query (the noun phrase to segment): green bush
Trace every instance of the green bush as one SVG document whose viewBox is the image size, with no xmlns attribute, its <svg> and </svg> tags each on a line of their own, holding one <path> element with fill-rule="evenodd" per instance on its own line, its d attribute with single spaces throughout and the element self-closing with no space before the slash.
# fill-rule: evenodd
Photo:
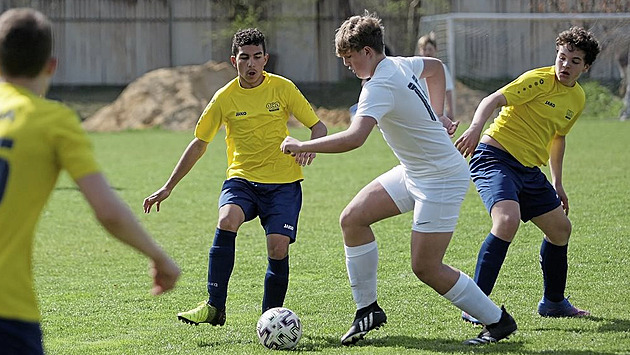
<svg viewBox="0 0 630 355">
<path fill-rule="evenodd" d="M 595 81 L 589 81 L 581 84 L 586 94 L 586 103 L 585 108 L 580 119 L 599 120 L 617 119 L 623 106 L 622 100 L 611 92 L 609 89 Z"/>
</svg>

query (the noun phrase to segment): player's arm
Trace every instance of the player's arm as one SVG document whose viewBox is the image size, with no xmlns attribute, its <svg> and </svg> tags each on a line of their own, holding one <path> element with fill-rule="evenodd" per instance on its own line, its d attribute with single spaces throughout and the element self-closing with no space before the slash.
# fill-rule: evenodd
<svg viewBox="0 0 630 355">
<path fill-rule="evenodd" d="M 122 202 L 110 187 L 101 173 L 94 173 L 76 180 L 77 185 L 93 210 L 98 221 L 111 235 L 145 255 L 151 260 L 151 267 L 150 272 L 154 283 L 151 293 L 158 295 L 173 288 L 180 273 L 180 269 L 155 242 L 141 226 L 126 204 Z"/>
<path fill-rule="evenodd" d="M 322 137 L 327 135 L 327 127 L 322 121 L 318 121 L 316 124 L 310 127 L 311 133 L 310 140 Z M 303 152 L 296 154 L 295 159 L 298 164 L 302 166 L 310 165 L 316 156 L 316 152 Z"/>
<path fill-rule="evenodd" d="M 178 183 L 192 168 L 205 152 L 209 143 L 195 137 L 188 145 L 164 186 L 159 189 L 144 200 L 143 207 L 145 213 L 149 213 L 153 204 L 156 204 L 157 211 L 159 212 L 161 202 L 167 198 Z"/>
<path fill-rule="evenodd" d="M 456 140 L 455 145 L 462 155 L 465 157 L 472 155 L 479 142 L 482 130 L 485 124 L 495 110 L 500 107 L 507 105 L 507 101 L 504 95 L 499 91 L 497 91 L 486 97 L 481 101 L 474 114 L 470 127 Z"/>
<path fill-rule="evenodd" d="M 559 135 L 556 134 L 552 140 L 550 148 L 550 152 L 549 165 L 552 182 L 557 194 L 561 201 L 563 209 L 568 216 L 569 208 L 568 197 L 563 187 L 562 178 L 564 153 L 565 153 L 566 140 L 565 136 Z"/>
<path fill-rule="evenodd" d="M 443 126 L 451 137 L 455 132 L 460 122 L 453 122 L 448 115 L 444 115 L 444 105 L 446 98 L 446 79 L 444 67 L 441 61 L 435 58 L 427 57 L 423 57 L 424 68 L 420 76 L 426 80 L 431 106 L 439 118 Z M 447 114 L 452 111 L 452 108 L 447 110 Z"/>
<path fill-rule="evenodd" d="M 359 116 L 354 119 L 349 127 L 344 131 L 327 136 L 303 142 L 289 136 L 287 136 L 281 145 L 281 150 L 286 154 L 298 154 L 302 152 L 329 153 L 340 153 L 349 151 L 357 148 L 363 145 L 376 123 L 374 118 L 367 116 Z"/>
<path fill-rule="evenodd" d="M 453 100 L 453 90 L 446 90 L 445 95 L 445 116 L 449 118 L 452 122 L 454 119 L 454 112 L 453 105 L 454 107 Z M 454 121 L 458 123 L 460 121 Z"/>
<path fill-rule="evenodd" d="M 439 116 L 443 116 L 444 104 L 446 88 L 445 74 L 443 65 L 441 61 L 435 58 L 427 57 L 423 57 L 424 64 L 424 68 L 420 77 L 426 79 L 427 87 L 431 104 L 435 112 Z"/>
</svg>

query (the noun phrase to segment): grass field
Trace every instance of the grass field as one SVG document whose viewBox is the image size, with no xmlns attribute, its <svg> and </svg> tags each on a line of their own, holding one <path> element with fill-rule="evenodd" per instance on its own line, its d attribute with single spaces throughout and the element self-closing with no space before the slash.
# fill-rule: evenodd
<svg viewBox="0 0 630 355">
<path fill-rule="evenodd" d="M 338 218 L 342 209 L 362 186 L 397 163 L 377 131 L 372 134 L 364 147 L 342 155 L 319 155 L 312 166 L 305 169 L 304 200 L 297 242 L 291 248 L 291 279 L 285 306 L 294 310 L 302 318 L 304 334 L 296 352 L 307 354 L 605 354 L 630 354 L 629 240 L 630 128 L 627 122 L 583 120 L 569 135 L 564 170 L 565 187 L 570 197 L 573 232 L 569 255 L 569 275 L 567 291 L 575 305 L 590 310 L 594 316 L 584 319 L 550 319 L 539 317 L 535 311 L 543 287 L 537 259 L 542 235 L 530 224 L 522 225 L 511 248 L 492 297 L 497 304 L 505 304 L 520 325 L 518 333 L 505 342 L 472 349 L 459 344 L 480 330 L 460 321 L 460 311 L 416 279 L 409 266 L 409 240 L 411 217 L 408 213 L 374 225 L 380 252 L 379 277 L 379 302 L 388 314 L 388 324 L 354 347 L 340 347 L 339 338 L 351 324 L 354 307 L 347 278 Z M 193 307 L 207 296 L 205 289 L 208 250 L 216 224 L 218 195 L 226 168 L 223 139 L 217 138 L 197 165 L 162 206 L 161 213 L 141 214 L 142 199 L 162 185 L 193 134 L 189 132 L 142 131 L 91 135 L 98 155 L 110 182 L 163 247 L 177 260 L 183 272 L 176 290 L 157 298 L 150 296 L 146 259 L 109 237 L 99 228 L 78 191 L 66 176 L 61 179 L 41 219 L 36 240 L 34 271 L 42 313 L 45 344 L 48 354 L 268 354 L 254 335 L 259 312 L 266 261 L 263 232 L 257 220 L 244 224 L 237 239 L 236 263 L 228 294 L 227 322 L 224 327 L 188 326 L 176 320 L 176 313 Z M 490 220 L 472 187 L 462 207 L 461 217 L 445 261 L 472 275 L 478 249 L 490 227 Z M 294 136 L 305 138 L 307 130 L 294 130 Z"/>
</svg>

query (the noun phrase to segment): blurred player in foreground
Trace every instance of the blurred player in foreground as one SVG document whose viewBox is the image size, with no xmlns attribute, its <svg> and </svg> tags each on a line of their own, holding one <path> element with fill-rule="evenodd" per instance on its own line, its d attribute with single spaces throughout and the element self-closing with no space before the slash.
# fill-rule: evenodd
<svg viewBox="0 0 630 355">
<path fill-rule="evenodd" d="M 207 323 L 222 326 L 226 319 L 226 303 L 228 284 L 235 263 L 235 247 L 237 232 L 242 224 L 258 216 L 266 234 L 267 244 L 268 268 L 265 276 L 262 311 L 283 305 L 289 282 L 289 245 L 296 240 L 298 219 L 302 201 L 301 181 L 303 177 L 301 166 L 309 165 L 316 156 L 311 153 L 302 153 L 293 158 L 282 154 L 277 148 L 288 134 L 287 122 L 291 113 L 303 124 L 311 129 L 311 138 L 321 137 L 327 135 L 327 128 L 318 118 L 307 100 L 289 79 L 263 71 L 269 57 L 266 51 L 264 34 L 256 29 L 246 29 L 238 32 L 233 36 L 231 63 L 237 70 L 237 77 L 216 92 L 199 119 L 195 132 L 195 136 L 184 152 L 165 185 L 144 200 L 144 209 L 147 214 L 155 203 L 159 212 L 160 203 L 168 197 L 177 184 L 192 168 L 205 152 L 208 144 L 216 135 L 221 125 L 225 125 L 228 163 L 227 178 L 224 182 L 219 200 L 219 218 L 209 256 L 207 288 L 209 297 L 195 308 L 177 315 L 180 320 L 189 324 Z"/>
<path fill-rule="evenodd" d="M 139 251 L 151 259 L 151 274 L 154 283 L 152 293 L 156 295 L 172 289 L 180 273 L 179 268 L 148 235 L 125 204 L 120 200 L 107 183 L 95 160 L 91 145 L 75 112 L 63 105 L 44 98 L 58 62 L 52 56 L 52 31 L 50 22 L 44 15 L 32 9 L 19 8 L 5 11 L 0 18 L 0 154 L 0 354 L 43 354 L 40 318 L 33 282 L 32 267 L 32 253 L 35 227 L 40 214 L 54 187 L 61 170 L 66 170 L 76 183 L 93 210 L 98 220 L 110 234 Z"/>
<path fill-rule="evenodd" d="M 461 205 L 470 183 L 470 176 L 466 162 L 454 147 L 448 135 L 454 133 L 455 126 L 444 127 L 440 118 L 443 114 L 445 85 L 442 62 L 437 59 L 425 57 L 387 57 L 383 52 L 383 29 L 380 18 L 367 13 L 362 16 L 354 16 L 345 21 L 337 31 L 335 41 L 337 55 L 342 58 L 344 64 L 361 79 L 370 78 L 362 88 L 355 118 L 347 130 L 323 138 L 302 142 L 287 136 L 280 148 L 287 154 L 298 154 L 302 152 L 341 153 L 360 147 L 377 124 L 385 140 L 402 164 L 378 177 L 362 189 L 343 211 L 340 220 L 345 246 L 346 262 L 352 293 L 357 309 L 353 323 L 347 333 L 341 337 L 341 344 L 348 345 L 356 343 L 370 331 L 386 323 L 387 318 L 384 311 L 377 303 L 377 280 L 378 248 L 371 225 L 381 220 L 413 210 L 413 219 L 411 235 L 411 258 L 412 270 L 417 277 L 462 310 L 480 317 L 486 326 L 478 336 L 464 343 L 474 345 L 495 342 L 507 337 L 518 328 L 514 320 L 503 308 L 497 307 L 466 274 L 442 262 L 456 226 Z M 426 77 L 432 104 L 417 82 Z"/>
<path fill-rule="evenodd" d="M 565 137 L 580 116 L 585 106 L 585 94 L 577 81 L 581 75 L 589 70 L 600 50 L 598 42 L 590 32 L 578 27 L 573 27 L 557 36 L 555 65 L 531 70 L 482 100 L 475 113 L 471 125 L 456 141 L 455 146 L 466 157 L 471 155 L 470 168 L 474 183 L 492 219 L 492 227 L 479 252 L 474 279 L 486 295 L 490 295 L 511 242 L 515 236 L 521 221 L 532 221 L 544 234 L 540 252 L 540 261 L 544 283 L 544 294 L 538 305 L 538 312 L 541 316 L 554 317 L 579 317 L 589 315 L 588 311 L 575 308 L 564 295 L 568 267 L 567 256 L 568 244 L 572 226 L 568 218 L 569 208 L 568 198 L 563 186 L 563 161 L 565 150 Z M 494 110 L 501 107 L 501 111 L 480 138 L 484 125 Z M 539 167 L 550 163 L 551 184 Z M 478 323 L 473 315 L 462 313 L 463 320 Z"/>
</svg>

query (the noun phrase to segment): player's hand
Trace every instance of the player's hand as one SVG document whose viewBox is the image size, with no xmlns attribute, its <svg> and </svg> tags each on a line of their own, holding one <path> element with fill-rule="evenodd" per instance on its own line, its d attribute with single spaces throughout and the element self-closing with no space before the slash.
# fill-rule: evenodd
<svg viewBox="0 0 630 355">
<path fill-rule="evenodd" d="M 479 142 L 480 138 L 480 132 L 472 128 L 468 128 L 467 130 L 463 132 L 461 136 L 455 141 L 455 146 L 461 154 L 465 157 L 471 156 L 476 148 Z"/>
<path fill-rule="evenodd" d="M 151 292 L 154 295 L 159 295 L 172 289 L 173 289 L 181 272 L 179 268 L 172 259 L 167 257 L 163 259 L 151 261 L 149 273 L 153 280 L 153 286 Z"/>
<path fill-rule="evenodd" d="M 301 152 L 295 155 L 295 159 L 296 163 L 303 167 L 304 166 L 310 165 L 315 157 L 316 157 L 316 153 L 306 152 Z"/>
<path fill-rule="evenodd" d="M 163 187 L 144 199 L 143 205 L 144 213 L 150 213 L 152 207 L 155 203 L 156 205 L 157 212 L 159 212 L 161 202 L 167 198 L 172 191 Z"/>
<path fill-rule="evenodd" d="M 553 187 L 555 188 L 555 189 L 559 199 L 560 199 L 562 208 L 567 216 L 569 215 L 569 208 L 568 197 L 562 185 L 557 185 Z"/>
<path fill-rule="evenodd" d="M 280 148 L 283 153 L 287 154 L 291 154 L 292 156 L 296 156 L 297 154 L 301 152 L 300 145 L 301 147 L 301 141 L 289 136 L 287 136 L 281 144 Z M 297 157 L 296 160 L 297 162 Z"/>
<path fill-rule="evenodd" d="M 458 127 L 459 123 L 459 121 L 453 121 L 447 116 L 443 115 L 439 117 L 440 121 L 447 132 L 451 138 L 453 137 Z"/>
</svg>

